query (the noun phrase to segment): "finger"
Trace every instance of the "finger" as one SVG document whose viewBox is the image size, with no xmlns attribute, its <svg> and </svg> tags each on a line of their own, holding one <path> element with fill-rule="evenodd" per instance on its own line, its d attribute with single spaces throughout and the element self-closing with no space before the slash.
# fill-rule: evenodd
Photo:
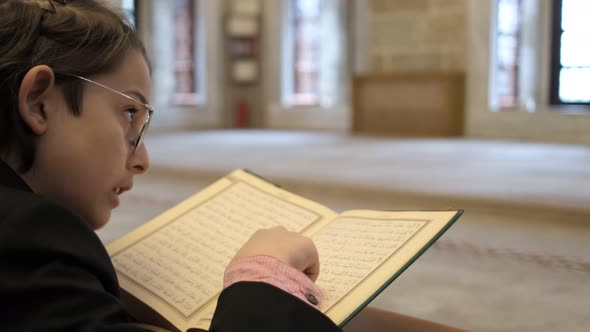
<svg viewBox="0 0 590 332">
<path fill-rule="evenodd" d="M 320 270 L 319 265 L 319 260 L 318 263 L 313 265 L 309 267 L 305 270 L 303 272 L 314 282 L 318 279 Z"/>
<path fill-rule="evenodd" d="M 315 282 L 319 276 L 320 270 L 320 266 L 319 255 L 317 249 L 312 239 L 308 239 L 309 243 L 308 248 L 308 261 L 307 266 L 303 271 L 311 280 Z"/>
<path fill-rule="evenodd" d="M 271 230 L 280 231 L 288 231 L 287 228 L 281 225 L 276 226 L 269 229 Z"/>
</svg>

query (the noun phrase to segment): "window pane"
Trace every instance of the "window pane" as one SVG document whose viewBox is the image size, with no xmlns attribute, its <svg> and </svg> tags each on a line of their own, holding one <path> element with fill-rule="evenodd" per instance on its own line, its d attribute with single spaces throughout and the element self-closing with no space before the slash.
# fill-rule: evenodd
<svg viewBox="0 0 590 332">
<path fill-rule="evenodd" d="M 513 33 L 517 33 L 518 29 L 519 19 L 518 14 L 519 4 L 519 0 L 499 0 L 498 3 L 498 27 L 497 25 L 498 32 L 505 34 Z"/>
<path fill-rule="evenodd" d="M 505 36 L 499 36 L 497 45 L 498 49 L 498 62 L 499 66 L 504 67 L 512 65 L 516 65 L 517 57 L 517 53 L 518 41 L 516 38 Z"/>
<path fill-rule="evenodd" d="M 565 68 L 560 71 L 559 86 L 559 97 L 564 102 L 590 102 L 590 68 Z"/>
<path fill-rule="evenodd" d="M 319 17 L 319 0 L 295 0 L 295 11 L 294 13 L 297 18 L 312 19 Z"/>
<path fill-rule="evenodd" d="M 294 16 L 294 24 L 293 22 L 295 48 L 294 49 L 294 89 L 293 104 L 314 104 L 317 102 L 318 86 L 318 70 L 317 66 L 319 59 L 319 26 L 320 0 L 293 0 Z"/>
<path fill-rule="evenodd" d="M 174 27 L 175 37 L 175 87 L 174 102 L 177 104 L 192 105 L 197 104 L 197 87 L 195 57 L 195 37 L 194 0 L 175 0 L 175 22 Z"/>
<path fill-rule="evenodd" d="M 344 78 L 346 74 L 345 60 L 346 26 L 344 19 L 347 2 L 342 0 L 287 0 L 289 11 L 289 21 L 285 22 L 289 25 L 288 43 L 283 70 L 287 78 L 284 99 L 289 106 L 319 106 L 323 108 L 331 108 L 340 102 L 344 102 L 343 96 L 346 84 Z"/>
<path fill-rule="evenodd" d="M 586 31 L 586 34 L 590 29 L 590 21 L 588 17 L 588 13 L 590 12 L 590 1 L 586 0 L 562 0 L 562 27 L 563 31 L 574 30 L 578 32 Z"/>
<path fill-rule="evenodd" d="M 494 76 L 494 88 L 493 103 L 502 109 L 509 108 L 516 106 L 518 101 L 518 81 L 521 16 L 521 0 L 497 0 L 498 10 L 497 19 L 496 42 L 496 54 Z"/>
<path fill-rule="evenodd" d="M 574 30 L 575 31 L 570 30 L 563 33 L 561 39 L 561 53 L 560 57 L 562 66 L 567 67 L 571 67 L 590 66 L 590 42 L 587 33 Z"/>
<path fill-rule="evenodd" d="M 111 5 L 116 8 L 119 8 L 123 10 L 128 20 L 134 25 L 136 25 L 135 18 L 135 0 L 107 0 L 107 2 Z"/>
<path fill-rule="evenodd" d="M 561 27 L 563 32 L 558 31 L 554 37 L 558 42 L 560 47 L 559 52 L 559 56 L 554 64 L 554 76 L 552 76 L 552 90 L 551 92 L 553 104 L 570 103 L 590 103 L 590 49 L 588 41 L 588 36 L 590 33 L 590 21 L 587 14 L 590 9 L 590 1 L 582 0 L 562 0 L 556 4 L 561 4 L 561 16 L 554 17 L 554 24 Z"/>
</svg>

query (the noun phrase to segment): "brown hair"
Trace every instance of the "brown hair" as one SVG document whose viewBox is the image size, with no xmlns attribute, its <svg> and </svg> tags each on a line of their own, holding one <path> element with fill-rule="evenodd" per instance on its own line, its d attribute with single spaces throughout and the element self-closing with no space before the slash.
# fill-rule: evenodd
<svg viewBox="0 0 590 332">
<path fill-rule="evenodd" d="M 125 18 L 123 14 L 96 0 L 72 0 L 68 1 L 46 0 L 0 0 L 0 156 L 13 155 L 17 157 L 19 171 L 26 172 L 33 166 L 36 149 L 36 137 L 20 117 L 18 110 L 18 92 L 22 81 L 27 72 L 36 65 L 48 65 L 55 73 L 55 82 L 61 89 L 68 106 L 75 115 L 80 115 L 80 106 L 83 94 L 83 83 L 68 75 L 90 76 L 112 70 L 122 61 L 128 50 L 133 49 L 139 50 L 147 59 L 145 50 L 134 28 Z"/>
</svg>

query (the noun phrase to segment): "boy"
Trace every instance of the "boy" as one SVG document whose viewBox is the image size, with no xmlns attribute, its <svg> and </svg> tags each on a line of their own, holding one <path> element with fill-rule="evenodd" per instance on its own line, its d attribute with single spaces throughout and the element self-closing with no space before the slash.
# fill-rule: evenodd
<svg viewBox="0 0 590 332">
<path fill-rule="evenodd" d="M 112 210 L 119 205 L 119 196 L 132 188 L 134 176 L 144 174 L 149 168 L 148 154 L 142 141 L 154 110 L 148 103 L 150 96 L 150 69 L 144 49 L 135 32 L 118 14 L 94 0 L 65 1 L 49 0 L 0 0 L 0 262 L 1 331 L 145 331 L 152 328 L 137 323 L 128 315 L 119 298 L 117 279 L 106 250 L 93 231 L 107 224 Z M 314 282 L 320 270 L 317 252 L 311 240 L 280 228 L 258 231 L 236 255 L 226 272 L 227 277 L 211 326 L 211 331 L 340 331 L 319 309 L 320 294 Z"/>
</svg>

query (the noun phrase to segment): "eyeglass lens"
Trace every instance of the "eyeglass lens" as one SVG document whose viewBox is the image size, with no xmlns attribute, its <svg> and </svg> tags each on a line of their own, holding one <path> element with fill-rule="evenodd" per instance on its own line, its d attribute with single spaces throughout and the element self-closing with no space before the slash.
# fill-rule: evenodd
<svg viewBox="0 0 590 332">
<path fill-rule="evenodd" d="M 143 141 L 143 137 L 149 126 L 151 115 L 149 110 L 142 106 L 134 115 L 131 122 L 130 133 L 129 131 L 131 141 L 134 149 L 135 150 L 141 145 Z"/>
</svg>

